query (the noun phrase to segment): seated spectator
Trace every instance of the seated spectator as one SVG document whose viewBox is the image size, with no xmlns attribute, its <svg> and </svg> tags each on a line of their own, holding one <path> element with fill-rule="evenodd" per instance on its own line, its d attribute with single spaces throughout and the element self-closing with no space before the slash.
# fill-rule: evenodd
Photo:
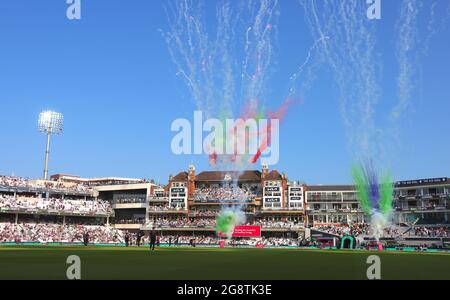
<svg viewBox="0 0 450 300">
<path fill-rule="evenodd" d="M 89 238 L 92 243 L 123 243 L 124 239 L 123 232 L 106 226 L 65 225 L 48 223 L 39 224 L 33 223 L 16 224 L 10 223 L 0 224 L 0 242 L 13 242 L 20 243 L 29 242 L 52 243 L 78 243 L 83 241 L 83 234 L 87 232 L 89 233 Z"/>
<path fill-rule="evenodd" d="M 194 197 L 195 197 L 196 201 L 206 201 L 204 202 L 213 201 L 231 201 L 229 200 L 244 201 L 253 200 L 256 196 L 256 192 L 246 187 L 216 187 L 214 188 L 206 188 L 196 189 Z"/>
<path fill-rule="evenodd" d="M 52 210 L 54 211 L 76 213 L 93 215 L 98 214 L 112 214 L 112 208 L 109 202 L 101 200 L 77 200 L 53 198 L 22 197 L 17 197 L 6 195 L 0 195 L 0 210 L 3 208 L 11 210 L 13 209 L 22 210 L 35 210 L 48 211 Z"/>
</svg>

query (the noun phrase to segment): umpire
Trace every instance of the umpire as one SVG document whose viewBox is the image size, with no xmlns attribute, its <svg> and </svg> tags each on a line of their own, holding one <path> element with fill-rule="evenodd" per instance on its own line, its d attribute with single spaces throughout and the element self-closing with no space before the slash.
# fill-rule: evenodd
<svg viewBox="0 0 450 300">
<path fill-rule="evenodd" d="M 89 243 L 89 232 L 86 231 L 83 235 L 83 242 L 84 246 L 86 246 L 87 247 Z"/>
<path fill-rule="evenodd" d="M 153 251 L 155 250 L 156 239 L 156 235 L 154 230 L 153 229 L 150 233 L 150 250 Z"/>
</svg>

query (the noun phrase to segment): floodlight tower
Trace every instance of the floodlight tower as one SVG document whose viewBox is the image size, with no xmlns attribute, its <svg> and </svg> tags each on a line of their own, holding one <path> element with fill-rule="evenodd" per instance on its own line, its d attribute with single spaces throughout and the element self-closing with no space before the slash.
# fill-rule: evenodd
<svg viewBox="0 0 450 300">
<path fill-rule="evenodd" d="M 39 132 L 47 134 L 47 142 L 45 156 L 44 179 L 48 181 L 48 167 L 50 148 L 51 135 L 57 135 L 62 133 L 63 128 L 64 118 L 62 114 L 57 112 L 51 111 L 44 111 L 39 114 L 38 126 Z"/>
</svg>

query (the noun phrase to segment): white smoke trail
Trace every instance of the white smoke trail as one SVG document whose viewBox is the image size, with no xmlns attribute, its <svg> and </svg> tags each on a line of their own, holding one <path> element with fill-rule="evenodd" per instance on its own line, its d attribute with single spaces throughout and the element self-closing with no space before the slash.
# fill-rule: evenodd
<svg viewBox="0 0 450 300">
<path fill-rule="evenodd" d="M 423 50 L 424 55 L 428 55 L 429 46 L 433 37 L 445 29 L 450 18 L 450 0 L 445 4 L 444 0 L 436 0 L 431 2 L 429 10 L 429 19 L 427 27 L 428 32 L 423 44 L 424 52 Z"/>
<path fill-rule="evenodd" d="M 313 0 L 298 0 L 304 9 L 306 22 L 314 39 L 319 40 L 329 36 L 327 41 L 318 44 L 320 63 L 330 67 L 340 91 L 340 101 L 342 117 L 347 128 L 352 153 L 356 159 L 363 157 L 370 157 L 375 160 L 382 158 L 386 159 L 393 141 L 398 137 L 398 122 L 412 106 L 412 99 L 416 91 L 416 87 L 420 77 L 420 60 L 427 51 L 432 38 L 444 27 L 449 15 L 448 9 L 441 6 L 445 2 L 429 1 L 425 3 L 419 0 L 402 0 L 400 8 L 400 14 L 396 27 L 395 35 L 396 47 L 396 56 L 399 66 L 397 81 L 398 100 L 394 105 L 384 102 L 384 106 L 392 107 L 390 113 L 382 127 L 377 112 L 378 105 L 382 97 L 381 80 L 380 71 L 381 67 L 380 56 L 376 50 L 376 32 L 373 24 L 377 23 L 362 17 L 367 7 L 365 1 L 352 1 L 330 0 L 317 1 Z M 372 232 L 378 239 L 382 233 L 382 229 L 387 225 L 389 220 L 376 213 L 372 218 Z M 428 26 L 419 26 L 426 21 L 428 19 Z M 443 13 L 446 17 L 437 17 Z M 425 28 L 425 33 L 420 30 Z M 423 18 L 424 14 L 429 18 Z"/>
<path fill-rule="evenodd" d="M 307 87 L 313 80 L 314 75 L 312 70 L 314 66 L 311 66 L 309 69 L 308 76 L 305 76 L 305 78 L 301 78 L 301 76 L 308 65 L 313 56 L 313 52 L 317 50 L 319 43 L 326 43 L 326 41 L 330 39 L 328 36 L 322 36 L 311 46 L 306 57 L 305 61 L 301 64 L 296 73 L 291 76 L 290 81 L 289 96 L 296 96 L 297 92 L 297 87 L 300 86 L 300 91 Z M 302 79 L 301 84 L 297 83 Z"/>
<path fill-rule="evenodd" d="M 274 49 L 274 44 L 277 33 L 277 25 L 279 13 L 277 0 L 272 1 L 262 0 L 259 6 L 254 4 L 258 1 L 250 0 L 247 5 L 247 9 L 251 12 L 256 5 L 257 10 L 252 15 L 253 22 L 246 26 L 245 37 L 246 36 L 243 65 L 242 69 L 243 79 L 242 84 L 243 90 L 241 99 L 247 102 L 263 100 L 263 96 L 266 91 L 271 73 L 271 68 L 273 63 Z"/>
<path fill-rule="evenodd" d="M 384 106 L 392 107 L 386 118 L 377 111 L 382 98 L 381 77 L 382 57 L 376 50 L 376 22 L 364 18 L 367 7 L 365 1 L 313 0 L 298 0 L 304 9 L 305 20 L 314 39 L 323 42 L 317 43 L 318 58 L 312 68 L 317 68 L 319 63 L 331 69 L 340 92 L 340 104 L 341 114 L 345 125 L 351 153 L 357 157 L 362 155 L 376 159 L 388 160 L 391 155 L 387 155 L 399 141 L 399 122 L 412 107 L 412 97 L 416 94 L 421 74 L 420 63 L 422 57 L 426 54 L 432 38 L 445 27 L 450 14 L 446 3 L 441 1 L 402 0 L 400 4 L 400 14 L 395 28 L 396 56 L 399 66 L 397 81 L 398 100 L 393 104 L 384 102 Z M 428 20 L 427 26 L 419 26 Z"/>
<path fill-rule="evenodd" d="M 279 14 L 278 7 L 278 0 L 248 0 L 237 3 L 233 0 L 223 0 L 217 5 L 215 23 L 210 26 L 206 26 L 206 2 L 202 0 L 174 0 L 168 7 L 169 31 L 163 33 L 167 43 L 170 55 L 177 69 L 177 74 L 182 77 L 190 92 L 197 108 L 202 111 L 207 118 L 216 118 L 223 119 L 232 118 L 236 114 L 240 113 L 239 109 L 243 107 L 258 111 L 258 107 L 265 101 L 267 89 L 272 69 Z M 237 185 L 237 180 L 250 163 L 249 159 L 242 158 L 237 160 L 245 163 L 239 164 L 232 160 L 225 160 L 216 166 L 223 170 L 238 171 L 233 185 Z M 245 221 L 245 205 L 237 207 L 231 211 L 227 207 L 223 213 L 232 213 L 238 222 Z M 246 201 L 245 195 L 239 195 L 240 201 Z"/>
<path fill-rule="evenodd" d="M 370 229 L 371 233 L 376 239 L 378 243 L 381 237 L 383 237 L 384 233 L 384 229 L 388 227 L 389 225 L 389 219 L 387 218 L 382 214 L 378 212 L 376 212 L 371 216 L 371 220 Z"/>
<path fill-rule="evenodd" d="M 231 117 L 242 103 L 250 103 L 264 100 L 265 93 L 273 62 L 274 42 L 277 34 L 278 8 L 278 0 L 251 0 L 232 6 L 233 1 L 220 1 L 216 9 L 215 23 L 208 27 L 215 30 L 207 30 L 206 21 L 206 6 L 205 1 L 195 0 L 174 0 L 168 5 L 169 31 L 162 33 L 166 40 L 171 57 L 177 69 L 177 74 L 182 77 L 187 86 L 198 109 L 203 111 L 208 117 Z"/>
<path fill-rule="evenodd" d="M 419 2 L 414 0 L 403 0 L 400 14 L 397 37 L 397 49 L 396 53 L 399 65 L 399 74 L 397 82 L 398 88 L 398 94 L 399 102 L 393 109 L 391 113 L 391 118 L 394 120 L 398 120 L 409 107 L 414 84 L 412 81 L 415 73 L 415 69 L 414 65 L 417 65 L 417 58 L 415 48 L 419 35 L 418 37 L 417 25 L 419 13 Z"/>
<path fill-rule="evenodd" d="M 173 2 L 173 6 L 168 5 L 168 9 L 170 32 L 164 32 L 170 55 L 177 68 L 177 75 L 181 76 L 189 89 L 196 104 L 197 108 L 207 113 L 211 112 L 215 98 L 220 99 L 226 104 L 228 100 L 222 97 L 218 98 L 214 80 L 215 75 L 214 62 L 218 57 L 223 57 L 222 63 L 224 67 L 219 70 L 228 70 L 228 62 L 226 59 L 226 50 L 218 45 L 213 44 L 206 30 L 203 25 L 205 17 L 203 13 L 204 9 L 203 3 L 198 1 L 181 0 Z M 221 82 L 225 85 L 232 90 L 231 82 Z"/>
<path fill-rule="evenodd" d="M 435 1 L 403 0 L 401 4 L 400 17 L 397 24 L 395 37 L 397 42 L 396 49 L 396 54 L 399 66 L 399 74 L 397 80 L 398 98 L 398 102 L 391 111 L 391 121 L 395 123 L 412 107 L 412 95 L 418 93 L 417 87 L 419 84 L 417 77 L 420 77 L 421 71 L 421 59 L 428 54 L 429 47 L 432 39 L 435 35 L 445 28 L 447 22 L 450 15 L 450 6 L 446 7 L 444 1 Z M 424 24 L 427 21 L 424 31 L 420 32 L 420 24 Z M 425 13 L 429 11 L 428 15 Z"/>
<path fill-rule="evenodd" d="M 375 31 L 373 23 L 369 23 L 364 17 L 367 7 L 364 1 L 349 1 L 327 0 L 318 2 L 313 0 L 298 0 L 305 10 L 305 20 L 315 40 L 322 40 L 323 42 L 318 44 L 319 59 L 332 70 L 340 92 L 340 110 L 345 124 L 351 150 L 358 155 L 368 155 L 373 157 L 380 152 L 377 141 L 380 137 L 381 129 L 376 125 L 375 114 L 375 108 L 380 99 L 379 84 L 377 79 L 380 65 L 378 55 L 375 51 Z"/>
</svg>

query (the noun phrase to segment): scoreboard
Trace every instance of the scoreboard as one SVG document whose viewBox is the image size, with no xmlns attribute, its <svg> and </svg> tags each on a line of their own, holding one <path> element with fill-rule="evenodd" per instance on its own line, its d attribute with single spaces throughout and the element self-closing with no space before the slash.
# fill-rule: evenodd
<svg viewBox="0 0 450 300">
<path fill-rule="evenodd" d="M 273 184 L 264 186 L 263 191 L 263 204 L 265 208 L 281 208 L 282 206 L 282 200 L 283 190 L 281 184 L 281 182 L 274 183 Z"/>
<path fill-rule="evenodd" d="M 188 195 L 188 191 L 187 187 L 183 186 L 179 187 L 174 187 L 169 190 L 169 206 L 173 208 L 176 207 L 180 207 L 185 208 L 187 207 Z"/>
<path fill-rule="evenodd" d="M 289 207 L 294 208 L 302 209 L 303 207 L 303 201 L 304 199 L 303 194 L 304 190 L 303 187 L 299 186 L 289 186 L 288 191 Z"/>
</svg>

